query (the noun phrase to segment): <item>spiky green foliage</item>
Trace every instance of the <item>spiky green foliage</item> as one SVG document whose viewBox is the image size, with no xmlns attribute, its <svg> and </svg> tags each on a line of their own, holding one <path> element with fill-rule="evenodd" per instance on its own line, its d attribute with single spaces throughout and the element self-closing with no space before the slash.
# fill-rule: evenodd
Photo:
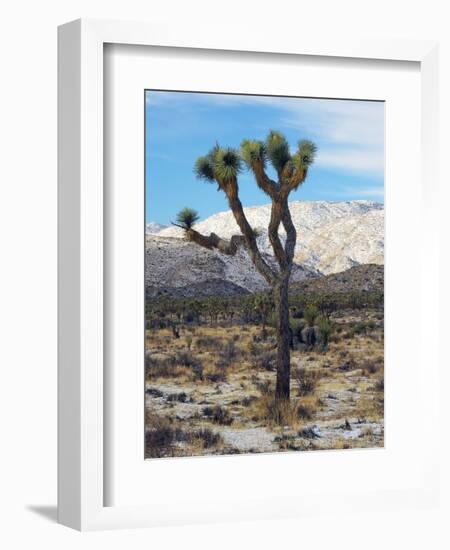
<svg viewBox="0 0 450 550">
<path fill-rule="evenodd" d="M 212 160 L 209 155 L 207 156 L 202 156 L 197 159 L 195 165 L 194 172 L 198 179 L 203 179 L 210 182 L 214 181 L 214 166 Z"/>
<path fill-rule="evenodd" d="M 284 135 L 280 132 L 271 130 L 266 140 L 267 155 L 277 172 L 281 172 L 291 157 L 288 143 Z"/>
<path fill-rule="evenodd" d="M 264 168 L 267 160 L 267 152 L 265 144 L 261 141 L 255 140 L 250 140 L 244 139 L 241 144 L 241 156 L 248 168 L 252 168 L 255 163 L 261 163 Z"/>
<path fill-rule="evenodd" d="M 197 211 L 191 208 L 185 207 L 178 213 L 176 219 L 179 224 L 186 230 L 191 229 L 196 222 L 200 219 L 200 217 Z"/>
<path fill-rule="evenodd" d="M 317 307 L 313 304 L 308 304 L 310 305 L 307 305 L 304 311 L 304 318 L 307 323 L 310 327 L 314 326 L 315 321 L 319 314 L 319 311 Z"/>
<path fill-rule="evenodd" d="M 319 337 L 323 351 L 327 349 L 330 336 L 333 331 L 333 325 L 331 321 L 325 318 L 321 318 L 319 321 L 318 326 Z"/>
<path fill-rule="evenodd" d="M 306 169 L 314 162 L 317 150 L 317 146 L 313 142 L 309 140 L 301 140 L 298 144 L 298 148 L 292 159 L 294 164 L 297 169 Z"/>
<path fill-rule="evenodd" d="M 195 163 L 194 172 L 198 178 L 206 180 L 210 182 L 214 181 L 221 182 L 225 182 L 236 178 L 242 169 L 242 161 L 238 151 L 232 148 L 223 148 L 216 144 L 209 152 L 206 156 L 199 157 Z"/>
<path fill-rule="evenodd" d="M 219 181 L 228 181 L 237 178 L 238 174 L 242 171 L 242 161 L 238 152 L 238 151 L 232 148 L 218 148 L 214 155 L 214 177 Z"/>
</svg>

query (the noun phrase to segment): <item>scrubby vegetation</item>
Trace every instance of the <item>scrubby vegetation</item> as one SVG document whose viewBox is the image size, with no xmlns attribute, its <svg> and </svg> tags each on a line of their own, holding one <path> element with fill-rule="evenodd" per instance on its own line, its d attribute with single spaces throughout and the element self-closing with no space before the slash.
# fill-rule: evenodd
<svg viewBox="0 0 450 550">
<path fill-rule="evenodd" d="M 383 296 L 381 292 L 323 293 L 291 294 L 289 305 L 291 363 L 290 400 L 276 399 L 274 390 L 276 381 L 276 341 L 272 301 L 264 294 L 248 296 L 146 301 L 146 458 L 286 450 L 305 450 L 383 446 L 384 423 Z"/>
</svg>

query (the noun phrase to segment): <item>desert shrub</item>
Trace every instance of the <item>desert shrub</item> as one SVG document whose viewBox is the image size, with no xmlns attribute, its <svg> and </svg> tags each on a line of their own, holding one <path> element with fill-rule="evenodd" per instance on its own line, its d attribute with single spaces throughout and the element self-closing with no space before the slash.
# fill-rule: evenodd
<svg viewBox="0 0 450 550">
<path fill-rule="evenodd" d="M 214 351 L 220 349 L 222 345 L 222 340 L 214 336 L 207 335 L 203 336 L 199 336 L 196 340 L 196 346 L 198 349 L 202 349 L 210 351 Z"/>
<path fill-rule="evenodd" d="M 219 361 L 216 364 L 216 368 L 214 371 L 206 373 L 205 377 L 209 382 L 216 383 L 221 382 L 225 382 L 227 378 L 227 367 L 223 362 Z"/>
<path fill-rule="evenodd" d="M 230 365 L 229 361 L 222 358 L 219 358 L 216 363 L 216 368 L 219 375 L 220 375 L 221 381 L 226 381 L 228 369 Z"/>
<path fill-rule="evenodd" d="M 155 387 L 150 387 L 146 389 L 146 394 L 150 395 L 153 397 L 158 398 L 163 397 L 164 393 L 157 388 Z"/>
<path fill-rule="evenodd" d="M 210 419 L 213 423 L 223 425 L 228 425 L 232 424 L 233 420 L 228 411 L 220 406 L 219 405 L 212 407 L 208 406 L 203 409 L 203 414 Z"/>
<path fill-rule="evenodd" d="M 173 401 L 182 402 L 186 402 L 187 400 L 187 394 L 184 392 L 179 392 L 181 393 L 177 393 L 169 394 L 167 397 L 167 401 Z"/>
<path fill-rule="evenodd" d="M 297 404 L 297 412 L 298 418 L 305 420 L 311 420 L 314 416 L 317 411 L 317 407 L 318 403 L 317 401 L 309 398 L 304 398 Z"/>
<path fill-rule="evenodd" d="M 203 380 L 203 372 L 204 370 L 203 365 L 200 359 L 194 357 L 190 351 L 181 350 L 177 354 L 177 361 L 180 366 L 188 368 L 192 371 L 194 380 Z"/>
<path fill-rule="evenodd" d="M 160 458 L 164 456 L 169 456 L 173 453 L 170 452 L 174 437 L 173 429 L 169 426 L 162 426 L 146 431 L 145 440 L 146 458 Z"/>
<path fill-rule="evenodd" d="M 208 428 L 202 428 L 194 432 L 193 436 L 198 439 L 202 442 L 204 448 L 208 448 L 216 446 L 222 441 L 220 434 L 214 432 Z"/>
<path fill-rule="evenodd" d="M 287 400 L 281 400 L 269 395 L 264 395 L 260 400 L 258 404 L 259 406 L 259 419 L 264 421 L 269 425 L 285 426 L 293 424 L 297 419 L 297 415 L 295 409 L 295 404 L 294 404 Z"/>
<path fill-rule="evenodd" d="M 314 430 L 312 427 L 305 427 L 307 428 L 303 428 L 298 432 L 298 436 L 302 438 L 309 439 L 315 439 L 320 437 Z"/>
<path fill-rule="evenodd" d="M 234 340 L 228 340 L 223 346 L 215 363 L 215 370 L 207 374 L 206 378 L 213 383 L 226 381 L 227 377 L 227 373 L 228 369 L 236 358 L 237 356 L 237 349 L 235 345 Z"/>
<path fill-rule="evenodd" d="M 304 368 L 300 367 L 295 370 L 294 376 L 298 386 L 298 395 L 303 396 L 308 395 L 313 393 L 317 385 L 319 378 L 319 372 L 315 370 L 308 370 Z"/>
<path fill-rule="evenodd" d="M 203 448 L 209 448 L 217 445 L 221 443 L 222 439 L 220 435 L 207 428 L 203 428 L 196 430 L 184 430 L 179 427 L 173 427 L 168 420 L 159 418 L 153 420 L 153 425 L 146 431 L 145 438 L 145 454 L 146 458 L 158 458 L 172 456 L 177 456 L 177 443 L 198 444 Z"/>
<path fill-rule="evenodd" d="M 254 401 L 257 399 L 255 396 L 245 396 L 238 404 L 243 405 L 241 406 L 247 407 Z"/>
<path fill-rule="evenodd" d="M 252 356 L 256 356 L 260 353 L 261 349 L 254 340 L 250 340 L 247 346 L 247 352 Z"/>
<path fill-rule="evenodd" d="M 257 379 L 253 381 L 255 385 L 262 395 L 269 395 L 273 393 L 273 389 L 271 383 L 267 380 L 261 381 Z"/>
<path fill-rule="evenodd" d="M 362 369 L 364 374 L 374 374 L 378 371 L 379 367 L 375 362 L 371 360 L 366 360 L 361 367 Z"/>
<path fill-rule="evenodd" d="M 354 337 L 355 335 L 359 335 L 366 334 L 367 327 L 365 322 L 364 321 L 360 321 L 358 322 L 353 324 L 349 329 L 348 333 L 350 337 Z"/>
<path fill-rule="evenodd" d="M 317 402 L 310 400 L 308 402 L 306 397 L 304 401 L 277 399 L 271 394 L 264 394 L 252 405 L 253 411 L 253 419 L 257 421 L 262 421 L 270 426 L 292 426 L 298 424 L 300 420 L 306 419 L 311 420 L 317 409 Z"/>
<path fill-rule="evenodd" d="M 254 360 L 254 365 L 257 367 L 267 371 L 271 371 L 276 369 L 276 362 L 277 356 L 276 352 L 272 351 L 264 351 L 258 355 Z"/>
<path fill-rule="evenodd" d="M 304 317 L 306 322 L 308 326 L 312 327 L 315 323 L 315 321 L 319 313 L 318 309 L 315 305 L 311 304 L 305 308 L 304 313 Z"/>
<path fill-rule="evenodd" d="M 172 356 L 151 355 L 149 352 L 145 357 L 146 378 L 150 379 L 152 378 L 177 376 L 176 365 L 176 359 Z"/>
<path fill-rule="evenodd" d="M 384 391 L 384 378 L 380 378 L 376 381 L 375 386 L 375 390 L 378 391 Z"/>
<path fill-rule="evenodd" d="M 194 365 L 192 366 L 192 370 L 194 381 L 200 381 L 204 380 L 204 368 L 201 362 L 199 361 Z"/>
<path fill-rule="evenodd" d="M 182 366 L 187 367 L 191 367 L 196 364 L 197 361 L 192 355 L 189 351 L 187 351 L 182 350 L 178 352 L 177 357 L 177 362 Z"/>
<path fill-rule="evenodd" d="M 226 362 L 229 364 L 233 362 L 237 355 L 237 350 L 234 339 L 229 339 L 224 345 L 220 354 L 221 358 Z"/>
</svg>

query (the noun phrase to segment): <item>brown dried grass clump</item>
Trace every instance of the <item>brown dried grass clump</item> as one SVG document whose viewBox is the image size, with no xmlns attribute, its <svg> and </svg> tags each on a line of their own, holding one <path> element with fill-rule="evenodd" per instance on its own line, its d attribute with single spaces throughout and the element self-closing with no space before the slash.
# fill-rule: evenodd
<svg viewBox="0 0 450 550">
<path fill-rule="evenodd" d="M 281 426 L 300 427 L 305 419 L 310 420 L 313 418 L 318 409 L 318 400 L 309 396 L 302 399 L 291 399 L 290 401 L 276 398 L 271 393 L 265 393 L 251 404 L 249 408 L 249 413 L 252 419 L 271 427 Z"/>
</svg>

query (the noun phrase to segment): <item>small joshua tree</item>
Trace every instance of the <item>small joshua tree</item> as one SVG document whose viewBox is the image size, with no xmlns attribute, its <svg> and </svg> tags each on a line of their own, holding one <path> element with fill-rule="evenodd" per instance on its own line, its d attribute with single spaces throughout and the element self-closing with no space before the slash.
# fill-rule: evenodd
<svg viewBox="0 0 450 550">
<path fill-rule="evenodd" d="M 196 210 L 189 208 L 183 208 L 177 215 L 177 225 L 187 231 L 191 229 L 196 222 L 200 219 L 198 212 Z"/>
<path fill-rule="evenodd" d="M 232 212 L 241 234 L 232 236 L 229 242 L 212 233 L 207 237 L 193 229 L 193 223 L 188 226 L 183 219 L 179 219 L 188 239 L 210 249 L 216 248 L 225 254 L 235 255 L 239 246 L 245 246 L 255 267 L 267 282 L 273 294 L 275 309 L 277 341 L 277 376 L 275 393 L 276 399 L 290 399 L 290 344 L 288 288 L 291 273 L 296 242 L 296 231 L 291 218 L 288 203 L 290 193 L 297 190 L 307 177 L 308 170 L 315 158 L 316 147 L 311 141 L 305 140 L 300 141 L 294 154 L 290 152 L 289 145 L 284 135 L 276 131 L 270 131 L 265 141 L 251 140 L 246 139 L 242 142 L 240 151 L 230 148 L 224 148 L 216 144 L 208 154 L 198 158 L 195 164 L 195 172 L 197 177 L 211 183 L 216 183 L 219 190 L 225 194 Z M 272 204 L 268 235 L 278 266 L 277 268 L 270 266 L 259 251 L 255 232 L 248 222 L 239 197 L 238 177 L 244 165 L 252 172 L 258 186 L 271 200 Z M 267 162 L 271 163 L 277 175 L 276 181 L 271 179 L 266 172 Z M 279 235 L 280 224 L 285 228 L 286 240 L 284 246 Z"/>
<path fill-rule="evenodd" d="M 306 322 L 309 327 L 313 327 L 317 318 L 319 314 L 319 311 L 317 307 L 313 304 L 309 304 L 305 309 L 304 314 L 304 318 Z"/>
<path fill-rule="evenodd" d="M 318 329 L 319 338 L 321 343 L 321 347 L 322 351 L 326 351 L 328 348 L 329 338 L 333 331 L 333 325 L 331 321 L 325 317 L 324 317 L 319 320 Z"/>
</svg>

